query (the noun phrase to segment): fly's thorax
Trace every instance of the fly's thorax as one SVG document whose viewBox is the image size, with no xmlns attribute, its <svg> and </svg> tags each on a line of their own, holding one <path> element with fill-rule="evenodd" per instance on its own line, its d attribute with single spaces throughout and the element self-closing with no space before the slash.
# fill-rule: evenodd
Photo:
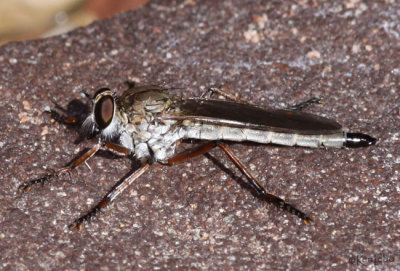
<svg viewBox="0 0 400 271">
<path fill-rule="evenodd" d="M 174 121 L 164 121 L 160 122 L 156 122 L 154 125 L 150 125 L 148 131 L 152 136 L 147 140 L 147 144 L 152 151 L 154 160 L 160 162 L 164 162 L 168 159 L 174 156 L 176 147 L 178 143 L 184 137 L 185 133 L 184 129 Z"/>
<path fill-rule="evenodd" d="M 149 121 L 145 118 L 143 118 L 139 121 L 134 123 L 130 123 L 126 125 L 126 130 L 134 139 L 135 143 L 146 142 L 144 143 L 152 142 L 155 140 L 163 140 L 170 133 L 175 132 L 176 124 L 175 126 L 176 121 Z"/>
<path fill-rule="evenodd" d="M 117 114 L 120 121 L 118 130 L 120 134 L 120 143 L 125 147 L 131 149 L 137 159 L 145 161 L 162 161 L 172 156 L 175 151 L 175 144 L 183 136 L 178 131 L 177 121 L 173 120 L 163 120 L 157 117 L 158 113 L 150 112 L 141 113 L 137 111 L 125 112 L 123 111 Z"/>
<path fill-rule="evenodd" d="M 151 156 L 153 161 L 163 161 L 173 156 L 175 152 L 176 145 L 179 140 L 183 138 L 182 127 L 176 125 L 176 121 L 159 121 L 155 120 L 149 123 L 142 123 L 136 126 L 134 134 L 132 136 L 134 139 L 135 148 L 135 152 L 138 158 L 142 156 Z"/>
<path fill-rule="evenodd" d="M 117 101 L 117 102 L 123 110 L 129 114 L 130 113 L 138 115 L 144 115 L 148 113 L 160 113 L 168 109 L 172 103 L 172 99 L 170 95 L 166 89 L 161 88 L 153 86 L 149 86 L 145 87 L 139 87 L 133 88 L 125 92 Z"/>
<path fill-rule="evenodd" d="M 161 141 L 167 146 L 172 144 L 170 139 L 165 140 L 164 137 L 168 138 L 168 135 L 171 131 L 171 123 L 176 121 L 161 121 L 157 120 L 157 117 L 169 110 L 173 102 L 173 98 L 166 89 L 156 86 L 135 86 L 128 90 L 116 100 L 117 104 L 122 112 L 121 115 L 126 115 L 126 122 L 123 123 L 121 130 L 132 138 L 133 145 L 137 156 L 144 156 L 149 155 L 152 153 L 156 154 Z"/>
</svg>

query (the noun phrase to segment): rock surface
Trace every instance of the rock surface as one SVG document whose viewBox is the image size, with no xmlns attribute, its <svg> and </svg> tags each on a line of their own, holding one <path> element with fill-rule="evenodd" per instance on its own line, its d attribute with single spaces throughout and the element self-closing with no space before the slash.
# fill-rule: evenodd
<svg viewBox="0 0 400 271">
<path fill-rule="evenodd" d="M 399 194 L 400 170 L 400 112 L 399 108 L 400 6 L 396 1 L 287 1 L 191 1 L 155 1 L 134 12 L 127 12 L 58 37 L 10 44 L 0 47 L 0 88 L 2 96 L 0 108 L 1 203 L 0 210 L 0 268 L 4 270 L 117 270 L 122 269 L 151 270 L 289 270 L 328 270 L 392 268 L 400 264 Z M 155 166 L 130 187 L 114 204 L 80 232 L 69 231 L 67 225 L 90 209 L 130 170 L 132 162 L 104 152 L 87 162 L 90 167 L 82 166 L 71 174 L 43 187 L 34 187 L 30 193 L 20 195 L 16 190 L 21 183 L 64 165 L 85 148 L 94 144 L 94 140 L 73 144 L 79 133 L 53 121 L 44 111 L 54 107 L 54 101 L 76 113 L 87 112 L 87 100 L 80 94 L 83 89 L 91 91 L 106 86 L 121 92 L 126 79 L 178 88 L 185 97 L 198 96 L 210 86 L 224 84 L 228 91 L 255 104 L 282 108 L 314 96 L 325 97 L 326 105 L 312 106 L 307 110 L 336 120 L 352 131 L 367 133 L 380 139 L 376 146 L 364 149 L 312 149 L 242 144 L 232 146 L 233 151 L 251 168 L 268 190 L 284 198 L 312 216 L 316 222 L 307 227 L 296 217 L 258 200 L 238 183 L 243 177 L 219 150 L 174 167 Z"/>
</svg>

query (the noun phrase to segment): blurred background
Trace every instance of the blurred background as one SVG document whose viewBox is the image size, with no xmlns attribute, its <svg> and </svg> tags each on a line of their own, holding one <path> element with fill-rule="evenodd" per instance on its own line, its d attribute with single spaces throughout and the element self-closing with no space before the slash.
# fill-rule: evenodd
<svg viewBox="0 0 400 271">
<path fill-rule="evenodd" d="M 0 44 L 4 44 L 13 41 L 18 41 L 51 36 L 67 32 L 77 27 L 88 25 L 95 20 L 110 17 L 117 13 L 128 10 L 137 9 L 148 2 L 150 0 L 53 0 L 0 0 Z"/>
</svg>

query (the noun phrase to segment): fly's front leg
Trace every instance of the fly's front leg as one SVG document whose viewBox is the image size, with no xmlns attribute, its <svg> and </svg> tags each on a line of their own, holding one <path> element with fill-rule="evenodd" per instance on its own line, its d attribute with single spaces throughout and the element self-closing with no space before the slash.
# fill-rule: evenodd
<svg viewBox="0 0 400 271">
<path fill-rule="evenodd" d="M 50 114 L 51 118 L 60 123 L 67 125 L 74 126 L 79 124 L 79 122 L 77 118 L 73 117 L 69 117 L 62 115 L 56 111 L 52 109 L 53 110 L 48 111 L 44 111 L 49 114 Z"/>
<path fill-rule="evenodd" d="M 41 178 L 32 180 L 26 183 L 21 185 L 20 188 L 23 192 L 28 192 L 34 184 L 38 184 L 47 182 L 52 181 L 56 178 L 65 173 L 69 172 L 78 166 L 85 162 L 90 158 L 98 151 L 103 148 L 109 149 L 126 156 L 130 155 L 131 151 L 125 147 L 115 144 L 111 142 L 99 142 L 89 150 L 79 157 L 74 161 L 62 168 L 57 170 L 50 174 L 48 174 Z M 131 183 L 142 174 L 148 167 L 147 163 L 140 169 L 121 182 L 116 188 L 104 197 L 102 201 L 93 208 L 89 213 L 82 217 L 76 220 L 70 227 L 76 227 L 77 229 L 81 229 L 81 225 L 84 221 L 88 220 L 94 216 L 98 212 L 103 208 L 104 208 L 113 200 Z"/>
<path fill-rule="evenodd" d="M 311 105 L 312 104 L 322 104 L 326 102 L 321 98 L 314 97 L 306 101 L 298 103 L 299 104 L 293 105 L 288 109 L 295 110 L 301 110 Z"/>
<path fill-rule="evenodd" d="M 144 173 L 150 166 L 148 163 L 146 163 L 128 177 L 124 179 L 116 186 L 95 206 L 86 214 L 81 217 L 68 226 L 72 229 L 74 228 L 78 230 L 82 230 L 82 223 L 90 220 L 98 213 L 105 208 L 120 194 L 132 183 Z M 194 157 L 198 156 L 207 152 L 216 147 L 216 142 L 208 142 L 198 148 L 179 154 L 172 158 L 167 161 L 167 165 L 172 165 L 177 164 Z M 111 147 L 118 152 L 118 148 L 124 148 L 120 146 L 115 145 Z"/>
<path fill-rule="evenodd" d="M 99 142 L 86 152 L 72 162 L 66 166 L 59 169 L 38 179 L 31 180 L 23 184 L 18 188 L 24 192 L 29 192 L 32 186 L 38 184 L 43 184 L 52 181 L 56 178 L 63 174 L 71 171 L 89 159 L 98 151 L 103 147 L 110 149 L 125 155 L 130 155 L 130 150 L 123 147 L 110 142 Z"/>
<path fill-rule="evenodd" d="M 74 229 L 80 230 L 82 229 L 82 225 L 85 221 L 89 221 L 98 213 L 105 208 L 120 194 L 131 184 L 145 172 L 150 166 L 150 165 L 146 163 L 133 173 L 124 179 L 107 194 L 103 199 L 86 214 L 81 217 L 73 222 L 69 227 L 70 229 Z"/>
<path fill-rule="evenodd" d="M 98 142 L 95 146 L 94 146 L 82 155 L 72 162 L 66 166 L 59 169 L 38 179 L 31 180 L 26 183 L 23 184 L 18 188 L 24 192 L 29 192 L 32 186 L 32 185 L 39 184 L 43 184 L 47 182 L 53 181 L 56 178 L 65 173 L 69 172 L 84 162 L 85 162 L 97 152 L 105 143 Z"/>
<path fill-rule="evenodd" d="M 263 197 L 265 201 L 272 203 L 277 206 L 297 216 L 303 220 L 305 224 L 309 224 L 312 221 L 310 217 L 301 211 L 291 205 L 287 203 L 282 199 L 272 194 L 268 193 L 265 189 L 260 183 L 244 165 L 232 152 L 225 144 L 218 143 L 218 147 L 222 149 L 227 155 L 230 159 L 246 176 L 250 182 L 249 183 L 257 192 L 257 193 Z"/>
</svg>

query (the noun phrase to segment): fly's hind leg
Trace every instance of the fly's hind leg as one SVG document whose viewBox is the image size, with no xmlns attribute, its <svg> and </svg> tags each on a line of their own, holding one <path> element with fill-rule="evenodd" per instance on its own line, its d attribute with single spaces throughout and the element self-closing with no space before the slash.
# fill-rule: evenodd
<svg viewBox="0 0 400 271">
<path fill-rule="evenodd" d="M 206 94 L 209 94 L 210 97 L 215 93 L 220 95 L 228 99 L 235 101 L 239 103 L 247 104 L 251 104 L 247 101 L 239 98 L 223 90 L 222 87 L 210 87 L 199 97 L 204 98 L 205 98 Z M 291 106 L 287 109 L 294 110 L 301 110 L 311 105 L 312 104 L 323 104 L 325 101 L 321 98 L 315 97 L 305 101 Z"/>
<path fill-rule="evenodd" d="M 222 89 L 223 87 L 222 86 L 218 87 L 211 87 L 206 90 L 200 97 L 203 98 L 205 98 L 206 94 L 209 94 L 210 98 L 214 93 L 222 96 L 228 99 L 235 101 L 239 103 L 249 104 L 249 102 L 239 98 L 227 92 Z"/>
<path fill-rule="evenodd" d="M 232 152 L 227 146 L 223 144 L 216 141 L 206 143 L 198 148 L 192 149 L 177 155 L 166 162 L 170 165 L 173 165 L 203 154 L 208 152 L 217 146 L 223 150 L 227 155 L 232 162 L 245 174 L 249 181 L 250 186 L 266 201 L 275 205 L 282 209 L 291 213 L 297 216 L 303 220 L 306 225 L 312 222 L 312 219 L 307 215 L 282 199 L 272 194 L 268 193 L 265 189 L 260 183 L 253 175 L 244 165 Z"/>
<path fill-rule="evenodd" d="M 234 164 L 245 174 L 249 181 L 249 183 L 255 190 L 258 194 L 264 198 L 264 200 L 277 206 L 282 209 L 291 213 L 297 216 L 303 220 L 306 225 L 313 221 L 310 217 L 290 204 L 285 202 L 284 200 L 272 194 L 268 193 L 265 189 L 260 183 L 244 165 L 232 152 L 225 144 L 218 143 L 218 147 L 222 149 L 227 155 Z"/>
<path fill-rule="evenodd" d="M 289 109 L 294 110 L 301 110 L 311 105 L 312 104 L 322 104 L 326 102 L 321 98 L 315 97 L 306 101 L 290 106 Z"/>
</svg>

